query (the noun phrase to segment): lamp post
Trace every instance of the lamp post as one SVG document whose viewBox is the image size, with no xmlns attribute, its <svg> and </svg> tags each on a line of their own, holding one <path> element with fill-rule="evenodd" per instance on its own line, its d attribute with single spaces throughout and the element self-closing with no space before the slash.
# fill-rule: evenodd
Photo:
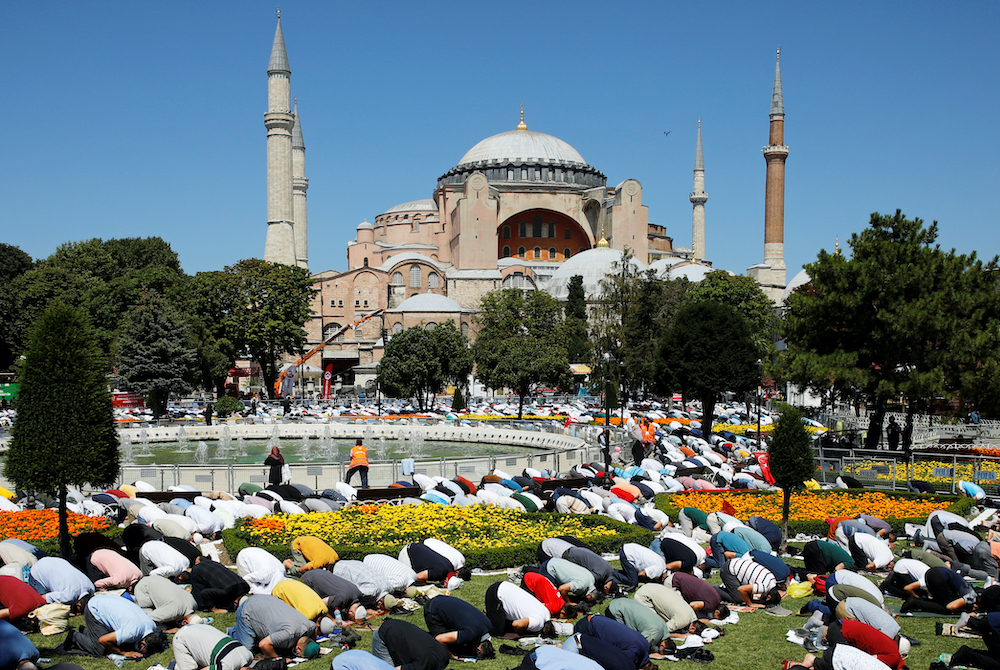
<svg viewBox="0 0 1000 670">
<path fill-rule="evenodd" d="M 602 371 L 604 378 L 605 412 L 605 419 L 604 442 L 603 448 L 606 470 L 606 474 L 610 476 L 611 468 L 610 435 L 610 405 L 609 388 L 610 386 L 609 373 L 612 364 L 617 362 L 615 358 L 610 352 L 605 352 L 602 357 L 603 364 Z"/>
<path fill-rule="evenodd" d="M 757 431 L 756 436 L 759 449 L 763 443 L 761 435 L 761 385 L 759 382 L 757 390 Z M 763 361 L 759 358 L 756 362 L 758 369 L 760 379 L 762 382 L 762 377 Z"/>
<path fill-rule="evenodd" d="M 377 407 L 378 407 L 378 421 L 381 422 L 381 403 L 380 380 L 380 375 L 381 365 L 380 361 L 375 363 L 376 379 Z"/>
<path fill-rule="evenodd" d="M 624 417 L 624 410 L 626 407 L 626 403 L 624 383 L 626 365 L 624 361 L 619 361 L 619 392 L 620 420 L 620 425 L 623 425 Z"/>
</svg>

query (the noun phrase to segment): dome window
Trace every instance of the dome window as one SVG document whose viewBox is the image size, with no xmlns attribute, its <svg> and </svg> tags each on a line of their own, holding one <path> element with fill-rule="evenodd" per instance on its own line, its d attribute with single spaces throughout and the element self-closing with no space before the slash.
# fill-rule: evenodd
<svg viewBox="0 0 1000 670">
<path fill-rule="evenodd" d="M 519 224 L 519 237 L 523 238 L 527 237 L 527 222 L 522 220 Z"/>
<path fill-rule="evenodd" d="M 541 257 L 541 248 L 537 246 L 536 246 L 533 251 L 533 258 L 536 259 L 540 259 Z"/>
<path fill-rule="evenodd" d="M 565 248 L 563 251 L 564 260 L 568 260 L 571 256 L 571 252 L 569 248 Z"/>
<path fill-rule="evenodd" d="M 525 247 L 521 246 L 518 248 L 518 252 L 517 256 L 520 258 L 524 258 L 526 252 Z"/>
<path fill-rule="evenodd" d="M 551 260 L 555 260 L 557 257 L 557 252 L 555 248 L 551 246 L 548 251 L 550 261 Z"/>
<path fill-rule="evenodd" d="M 510 257 L 510 247 L 508 246 L 504 246 L 502 252 L 502 258 L 506 258 Z"/>
<path fill-rule="evenodd" d="M 504 226 L 502 230 L 502 238 L 505 239 L 511 239 L 510 228 L 509 226 Z"/>
<path fill-rule="evenodd" d="M 548 238 L 556 238 L 556 224 L 553 222 L 548 222 Z"/>
<path fill-rule="evenodd" d="M 414 264 L 410 266 L 409 275 L 409 284 L 410 288 L 421 288 L 421 271 L 419 265 Z"/>
<path fill-rule="evenodd" d="M 565 239 L 572 239 L 572 231 L 571 227 L 567 225 L 565 229 L 564 236 Z"/>
</svg>

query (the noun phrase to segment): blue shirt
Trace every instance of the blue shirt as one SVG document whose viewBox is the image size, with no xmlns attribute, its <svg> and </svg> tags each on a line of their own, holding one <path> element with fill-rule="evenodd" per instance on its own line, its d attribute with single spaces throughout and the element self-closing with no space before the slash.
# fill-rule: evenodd
<svg viewBox="0 0 1000 670">
<path fill-rule="evenodd" d="M 744 555 L 752 549 L 751 545 L 735 534 L 730 532 L 723 531 L 716 534 L 717 542 L 722 546 L 725 551 L 735 553 L 737 557 Z M 717 556 L 717 560 L 725 560 L 722 558 Z"/>
<path fill-rule="evenodd" d="M 38 560 L 30 570 L 31 585 L 44 595 L 47 602 L 68 604 L 76 602 L 86 595 L 95 593 L 95 586 L 87 576 L 66 560 L 56 557 L 45 557 Z"/>
<path fill-rule="evenodd" d="M 332 670 L 394 670 L 392 666 L 367 651 L 356 649 L 352 649 L 338 654 L 334 659 L 332 663 Z"/>
<path fill-rule="evenodd" d="M 532 655 L 538 670 L 603 670 L 602 666 L 591 659 L 581 655 L 567 651 L 551 645 L 543 645 L 538 647 Z"/>
<path fill-rule="evenodd" d="M 87 606 L 94 617 L 115 633 L 116 641 L 116 646 L 140 641 L 145 637 L 156 630 L 156 624 L 140 607 L 133 602 L 119 596 L 105 595 L 98 595 L 91 599 Z"/>
<path fill-rule="evenodd" d="M 649 662 L 649 643 L 644 636 L 634 629 L 607 616 L 595 615 L 589 619 L 589 629 L 591 635 L 609 644 L 625 653 L 636 668 L 641 668 Z"/>
<path fill-rule="evenodd" d="M 5 670 L 16 668 L 18 663 L 27 659 L 33 661 L 39 660 L 39 652 L 32 642 L 14 626 L 5 620 L 0 620 L 0 669 Z"/>
</svg>

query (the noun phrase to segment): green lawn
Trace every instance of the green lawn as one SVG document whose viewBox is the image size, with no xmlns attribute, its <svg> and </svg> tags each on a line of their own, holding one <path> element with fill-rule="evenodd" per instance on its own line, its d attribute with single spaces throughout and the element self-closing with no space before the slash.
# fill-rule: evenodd
<svg viewBox="0 0 1000 670">
<path fill-rule="evenodd" d="M 740 623 L 724 627 L 727 633 L 707 646 L 716 656 L 715 667 L 757 670 L 777 670 L 784 659 L 801 659 L 805 653 L 803 649 L 786 641 L 785 634 L 790 629 L 800 627 L 806 619 L 795 615 L 784 618 L 774 617 L 761 611 L 740 615 Z M 934 625 L 942 619 L 900 617 L 899 621 L 904 633 L 919 640 L 922 644 L 912 648 L 907 664 L 912 668 L 925 668 L 943 652 L 952 653 L 965 642 L 974 647 L 985 648 L 981 641 L 935 636 Z M 457 595 L 482 608 L 487 587 L 495 581 L 505 579 L 505 575 L 475 577 L 458 591 Z M 80 664 L 88 670 L 100 668 L 106 670 L 112 667 L 109 660 L 54 655 L 52 662 L 66 661 Z M 518 657 L 497 654 L 497 659 L 480 663 L 481 670 L 503 670 L 514 667 L 521 661 Z M 143 670 L 158 663 L 166 666 L 172 658 L 170 650 L 127 667 Z M 36 635 L 30 637 L 39 648 L 54 647 L 62 641 L 64 635 L 48 637 Z M 301 665 L 304 670 L 327 669 L 334 655 L 328 655 Z M 215 615 L 215 626 L 224 628 L 235 624 L 233 614 Z M 807 600 L 787 598 L 782 604 L 795 613 Z M 362 639 L 357 648 L 370 650 L 371 631 L 361 628 Z M 422 610 L 406 618 L 424 628 Z M 71 619 L 71 626 L 83 625 L 83 617 Z M 595 611 L 603 612 L 607 603 L 597 606 Z M 381 619 L 374 619 L 369 622 L 376 627 Z M 661 667 L 672 665 L 667 661 L 659 661 Z M 711 581 L 719 583 L 716 575 Z M 685 664 L 694 665 L 687 661 L 680 661 Z"/>
</svg>

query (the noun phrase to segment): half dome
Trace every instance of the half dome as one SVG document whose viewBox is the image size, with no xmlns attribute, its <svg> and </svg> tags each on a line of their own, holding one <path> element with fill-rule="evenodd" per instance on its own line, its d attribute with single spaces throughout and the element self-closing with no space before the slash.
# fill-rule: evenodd
<svg viewBox="0 0 1000 670">
<path fill-rule="evenodd" d="M 569 284 L 572 277 L 577 275 L 582 276 L 586 298 L 590 300 L 599 297 L 602 292 L 601 282 L 605 277 L 618 271 L 614 264 L 620 264 L 625 255 L 622 251 L 606 247 L 597 247 L 575 255 L 563 263 L 553 274 L 545 289 L 558 300 L 567 300 Z M 632 256 L 630 263 L 641 272 L 647 267 Z"/>
<path fill-rule="evenodd" d="M 464 312 L 465 310 L 455 301 L 445 296 L 438 294 L 426 293 L 413 296 L 405 300 L 397 307 L 386 311 L 394 313 L 399 312 L 416 313 L 420 312 L 441 313 Z"/>
</svg>

